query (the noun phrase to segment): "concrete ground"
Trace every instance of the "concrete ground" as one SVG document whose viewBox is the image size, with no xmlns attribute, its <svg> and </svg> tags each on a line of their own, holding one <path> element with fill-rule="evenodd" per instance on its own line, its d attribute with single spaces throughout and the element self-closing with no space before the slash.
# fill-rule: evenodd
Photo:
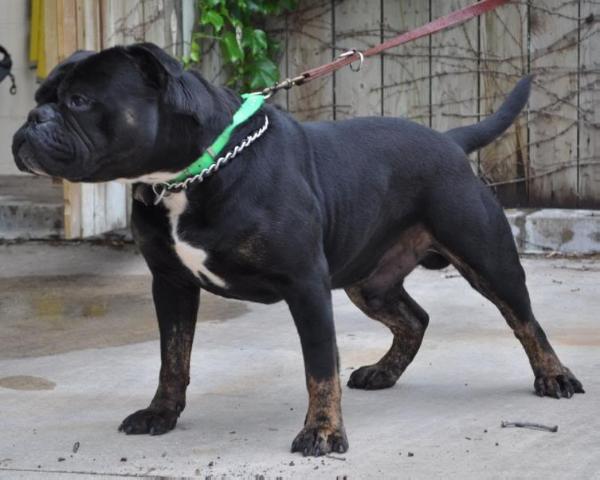
<svg viewBox="0 0 600 480">
<path fill-rule="evenodd" d="M 85 244 L 57 245 L 26 243 L 0 247 L 0 479 L 123 478 L 330 478 L 366 479 L 409 478 L 555 478 L 600 479 L 600 295 L 600 259 L 523 259 L 535 311 L 561 358 L 582 381 L 587 393 L 568 400 L 540 399 L 532 393 L 533 376 L 524 353 L 495 308 L 476 293 L 451 269 L 435 271 L 416 270 L 408 280 L 407 289 L 432 316 L 422 349 L 394 389 L 372 392 L 343 389 L 343 406 L 350 451 L 316 459 L 288 453 L 291 442 L 304 420 L 306 397 L 299 341 L 285 304 L 266 306 L 230 301 L 204 294 L 192 361 L 192 381 L 188 393 L 188 405 L 175 431 L 162 436 L 127 436 L 116 431 L 124 416 L 146 405 L 155 390 L 159 365 L 158 341 L 150 295 L 150 279 L 142 260 L 130 247 L 112 248 Z M 391 336 L 385 328 L 364 317 L 341 292 L 334 293 L 334 301 L 344 383 L 355 367 L 375 361 L 387 350 Z M 557 433 L 500 427 L 501 420 L 537 422 L 558 427 Z"/>
</svg>

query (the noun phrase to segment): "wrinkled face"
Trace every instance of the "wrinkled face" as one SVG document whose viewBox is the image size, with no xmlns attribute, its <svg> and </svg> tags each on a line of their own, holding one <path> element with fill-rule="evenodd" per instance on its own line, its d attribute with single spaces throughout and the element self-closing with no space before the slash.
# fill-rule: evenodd
<svg viewBox="0 0 600 480">
<path fill-rule="evenodd" d="M 110 49 L 100 53 L 78 52 L 53 70 L 36 94 L 37 107 L 30 112 L 26 122 L 13 137 L 13 153 L 17 166 L 24 171 L 64 178 L 71 181 L 95 182 L 124 178 L 134 178 L 173 166 L 164 165 L 166 158 L 172 155 L 177 146 L 173 145 L 168 132 L 177 127 L 176 123 L 195 124 L 192 112 L 177 112 L 177 105 L 166 104 L 167 88 L 173 88 L 173 76 L 183 73 L 178 63 L 153 45 L 144 44 L 131 47 Z"/>
</svg>

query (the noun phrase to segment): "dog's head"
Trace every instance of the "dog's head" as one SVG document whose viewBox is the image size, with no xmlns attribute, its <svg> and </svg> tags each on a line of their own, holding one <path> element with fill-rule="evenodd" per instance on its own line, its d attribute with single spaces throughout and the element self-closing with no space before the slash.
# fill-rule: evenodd
<svg viewBox="0 0 600 480">
<path fill-rule="evenodd" d="M 65 178 L 72 181 L 96 182 L 124 178 L 132 179 L 160 171 L 175 172 L 189 164 L 201 148 L 196 137 L 200 135 L 214 106 L 214 99 L 202 85 L 206 83 L 198 80 L 191 85 L 190 74 L 184 73 L 181 64 L 153 44 L 139 44 L 126 47 L 116 47 L 97 53 L 82 51 L 77 52 L 55 68 L 37 91 L 35 97 L 37 105 L 29 114 L 26 122 L 14 136 L 12 149 L 16 164 L 23 171 Z"/>
</svg>

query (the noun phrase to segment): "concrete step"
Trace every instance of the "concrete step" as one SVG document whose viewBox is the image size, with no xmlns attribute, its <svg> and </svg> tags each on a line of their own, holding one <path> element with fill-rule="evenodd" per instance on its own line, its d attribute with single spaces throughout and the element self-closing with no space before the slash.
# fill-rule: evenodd
<svg viewBox="0 0 600 480">
<path fill-rule="evenodd" d="M 64 211 L 63 202 L 62 183 L 53 183 L 51 178 L 36 177 L 30 176 L 9 175 L 0 177 L 0 239 L 52 239 L 63 238 L 64 234 L 63 215 Z"/>
<path fill-rule="evenodd" d="M 600 252 L 600 211 L 590 210 L 564 209 L 510 209 L 506 212 L 518 250 L 522 253 L 529 253 L 536 254 L 553 252 L 563 254 L 596 254 Z"/>
</svg>

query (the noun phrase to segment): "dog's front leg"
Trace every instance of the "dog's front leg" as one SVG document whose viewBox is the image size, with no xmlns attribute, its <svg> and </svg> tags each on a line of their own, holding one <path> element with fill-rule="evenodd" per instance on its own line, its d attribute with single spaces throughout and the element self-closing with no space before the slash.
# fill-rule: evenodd
<svg viewBox="0 0 600 480">
<path fill-rule="evenodd" d="M 161 365 L 158 388 L 154 397 L 149 406 L 130 415 L 123 421 L 119 429 L 128 434 L 141 434 L 148 433 L 152 435 L 162 434 L 174 428 L 178 418 L 185 406 L 186 400 L 185 394 L 189 381 L 190 357 L 199 303 L 199 287 L 189 284 L 177 284 L 163 276 L 155 274 L 153 278 L 153 296 L 158 319 L 160 333 Z"/>
<path fill-rule="evenodd" d="M 309 402 L 304 427 L 294 440 L 292 446 L 292 452 L 300 452 L 304 455 L 318 456 L 333 452 L 343 453 L 349 448 L 343 423 L 341 409 L 341 390 L 338 372 L 338 358 L 329 284 L 325 278 L 318 276 L 308 281 L 297 283 L 285 297 L 295 322 L 300 338 L 304 360 Z"/>
</svg>

